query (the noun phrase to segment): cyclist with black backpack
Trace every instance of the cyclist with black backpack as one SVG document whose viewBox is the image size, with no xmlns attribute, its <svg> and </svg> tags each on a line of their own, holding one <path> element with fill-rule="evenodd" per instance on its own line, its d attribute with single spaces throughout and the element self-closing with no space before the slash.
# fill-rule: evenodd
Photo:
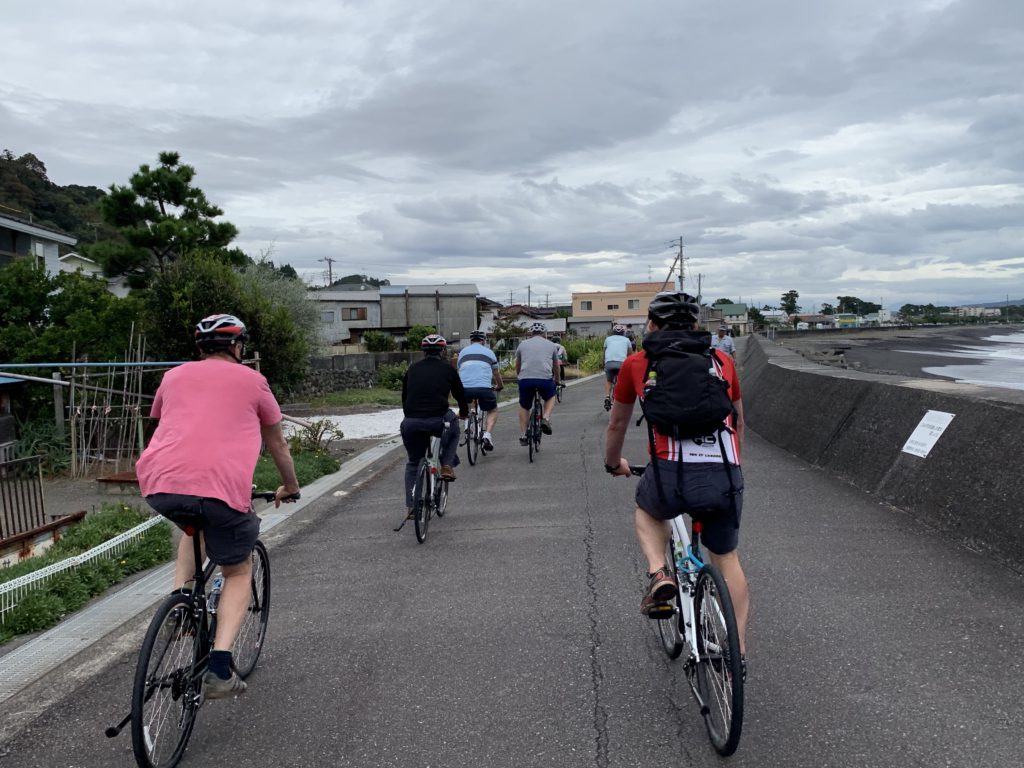
<svg viewBox="0 0 1024 768">
<path fill-rule="evenodd" d="M 731 357 L 712 350 L 710 334 L 696 330 L 700 307 L 694 298 L 682 292 L 657 294 L 649 306 L 647 330 L 642 350 L 628 357 L 621 366 L 606 435 L 605 467 L 612 475 L 631 476 L 631 469 L 621 452 L 635 401 L 639 399 L 647 423 L 651 461 L 637 488 L 635 518 L 637 536 L 648 563 L 648 584 L 640 607 L 643 615 L 655 615 L 676 595 L 678 587 L 670 569 L 666 567 L 665 554 L 670 535 L 668 520 L 686 512 L 703 522 L 703 543 L 728 583 L 736 614 L 742 654 L 749 606 L 748 585 L 737 552 L 743 488 L 740 454 L 743 432 L 743 411 L 738 377 Z"/>
</svg>

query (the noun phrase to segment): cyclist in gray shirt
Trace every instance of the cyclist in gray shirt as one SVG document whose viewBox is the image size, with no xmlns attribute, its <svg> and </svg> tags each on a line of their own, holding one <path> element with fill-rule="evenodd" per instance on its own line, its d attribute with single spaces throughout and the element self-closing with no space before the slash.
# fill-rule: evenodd
<svg viewBox="0 0 1024 768">
<path fill-rule="evenodd" d="M 541 429 L 544 434 L 552 434 L 550 418 L 556 403 L 556 390 L 560 374 L 558 363 L 559 354 L 558 346 L 544 337 L 546 329 L 542 323 L 533 323 L 530 328 L 531 337 L 521 343 L 516 352 L 516 366 L 519 394 L 519 419 L 521 430 L 520 444 L 524 446 L 528 445 L 527 426 L 535 392 L 539 392 L 544 403 Z"/>
</svg>

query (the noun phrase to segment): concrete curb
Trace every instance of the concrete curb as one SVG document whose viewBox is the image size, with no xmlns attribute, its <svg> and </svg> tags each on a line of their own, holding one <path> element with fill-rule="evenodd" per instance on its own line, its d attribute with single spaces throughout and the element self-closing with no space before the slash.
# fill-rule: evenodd
<svg viewBox="0 0 1024 768">
<path fill-rule="evenodd" d="M 64 620 L 56 626 L 0 657 L 0 705 L 33 683 L 74 658 L 107 635 L 151 608 L 166 595 L 173 576 L 173 564 L 166 564 L 152 569 L 141 577 Z M 268 507 L 267 513 L 261 513 L 261 537 L 316 501 L 332 493 L 338 486 L 346 483 L 402 446 L 401 438 L 396 435 L 360 453 L 347 462 L 335 473 L 320 478 L 303 488 L 301 500 L 278 508 Z M 601 375 L 593 375 L 567 382 L 567 388 L 583 383 Z M 513 399 L 499 403 L 499 408 L 512 406 L 519 401 Z"/>
<path fill-rule="evenodd" d="M 1024 392 L 956 383 L 949 381 L 864 373 L 814 364 L 792 351 L 755 337 L 746 339 L 740 352 L 745 415 L 751 428 L 775 444 L 955 536 L 974 549 L 983 551 L 1017 571 L 1024 570 L 1024 520 L 1018 512 L 1024 500 L 1024 476 L 1016 468 L 1019 451 L 1013 450 L 1017 436 L 1024 433 Z M 951 423 L 925 459 L 902 450 L 905 443 L 929 409 L 955 414 Z"/>
</svg>

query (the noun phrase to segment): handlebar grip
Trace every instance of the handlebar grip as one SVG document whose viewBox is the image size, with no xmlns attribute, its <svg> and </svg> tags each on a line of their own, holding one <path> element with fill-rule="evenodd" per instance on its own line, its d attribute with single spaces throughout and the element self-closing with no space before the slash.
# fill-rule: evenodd
<svg viewBox="0 0 1024 768">
<path fill-rule="evenodd" d="M 639 466 L 641 467 L 630 465 L 630 470 L 633 475 L 638 476 L 642 476 L 645 472 L 647 466 Z"/>
<path fill-rule="evenodd" d="M 253 492 L 251 498 L 255 500 L 257 499 L 261 499 L 268 502 L 273 502 L 276 498 L 276 492 Z M 284 501 L 291 501 L 298 500 L 301 494 L 297 492 L 282 499 Z"/>
</svg>

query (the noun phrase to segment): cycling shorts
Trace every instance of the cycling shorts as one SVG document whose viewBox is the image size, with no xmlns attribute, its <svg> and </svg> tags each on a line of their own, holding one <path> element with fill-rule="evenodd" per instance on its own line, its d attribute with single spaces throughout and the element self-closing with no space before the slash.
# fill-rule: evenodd
<svg viewBox="0 0 1024 768">
<path fill-rule="evenodd" d="M 724 464 L 711 462 L 685 463 L 682 469 L 681 498 L 676 495 L 678 463 L 658 458 L 658 474 L 649 465 L 639 482 L 635 496 L 637 506 L 652 517 L 661 520 L 670 520 L 681 514 L 690 514 L 703 522 L 702 540 L 707 549 L 716 554 L 727 554 L 738 547 L 744 484 L 741 467 L 729 466 L 736 492 L 734 509 L 730 496 L 730 481 Z M 664 498 L 658 494 L 658 480 L 660 480 Z"/>
<path fill-rule="evenodd" d="M 177 494 L 158 493 L 147 496 L 146 501 L 153 509 L 180 527 L 183 514 L 201 514 L 207 519 L 203 531 L 207 555 L 211 561 L 219 565 L 236 565 L 248 559 L 259 534 L 260 518 L 255 512 L 243 513 L 234 509 L 219 499 Z"/>
<path fill-rule="evenodd" d="M 487 412 L 494 411 L 497 407 L 497 394 L 492 388 L 488 387 L 465 388 L 465 394 L 467 401 L 478 400 L 482 411 Z"/>
<path fill-rule="evenodd" d="M 519 400 L 520 406 L 524 409 L 528 410 L 532 408 L 534 392 L 539 392 L 543 401 L 547 401 L 556 396 L 556 387 L 553 379 L 523 379 L 518 382 Z"/>
<path fill-rule="evenodd" d="M 618 375 L 621 367 L 624 361 L 608 361 L 605 365 L 605 370 L 606 380 L 610 382 L 614 380 Z"/>
</svg>

